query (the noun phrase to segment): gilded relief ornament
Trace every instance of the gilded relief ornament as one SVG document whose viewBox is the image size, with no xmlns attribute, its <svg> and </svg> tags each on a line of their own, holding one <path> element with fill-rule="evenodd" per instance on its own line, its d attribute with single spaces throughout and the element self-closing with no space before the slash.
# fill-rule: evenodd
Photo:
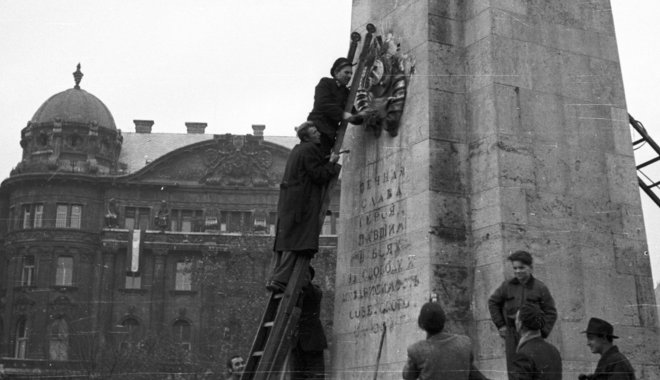
<svg viewBox="0 0 660 380">
<path fill-rule="evenodd" d="M 415 64 L 414 56 L 407 54 L 402 54 L 400 50 L 400 42 L 394 37 L 392 33 L 388 33 L 384 41 L 381 36 L 376 37 L 370 46 L 366 62 L 364 74 L 360 82 L 356 97 L 356 110 L 365 116 L 364 124 L 366 128 L 372 130 L 377 138 L 384 128 L 392 137 L 397 135 L 401 117 L 404 108 L 407 92 L 407 88 L 412 74 L 414 74 Z"/>
</svg>

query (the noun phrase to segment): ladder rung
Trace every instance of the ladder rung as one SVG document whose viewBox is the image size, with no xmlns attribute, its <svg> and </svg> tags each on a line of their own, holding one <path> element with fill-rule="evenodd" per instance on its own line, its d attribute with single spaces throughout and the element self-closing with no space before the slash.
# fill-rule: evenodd
<svg viewBox="0 0 660 380">
<path fill-rule="evenodd" d="M 265 352 L 261 351 L 255 351 L 252 356 L 256 357 L 260 357 L 264 355 L 262 354 Z"/>
<path fill-rule="evenodd" d="M 641 138 L 637 140 L 632 143 L 633 145 L 633 146 L 646 141 L 646 139 L 645 138 Z"/>
<path fill-rule="evenodd" d="M 273 327 L 274 323 L 274 321 L 270 321 L 270 322 L 263 323 L 265 324 L 262 326 L 267 327 Z"/>
<path fill-rule="evenodd" d="M 637 168 L 638 170 L 651 164 L 656 162 L 660 160 L 660 156 L 656 157 L 655 158 L 645 162 L 637 166 Z"/>
<path fill-rule="evenodd" d="M 656 186 L 660 185 L 660 181 L 654 183 L 646 186 L 649 188 L 658 187 Z"/>
</svg>

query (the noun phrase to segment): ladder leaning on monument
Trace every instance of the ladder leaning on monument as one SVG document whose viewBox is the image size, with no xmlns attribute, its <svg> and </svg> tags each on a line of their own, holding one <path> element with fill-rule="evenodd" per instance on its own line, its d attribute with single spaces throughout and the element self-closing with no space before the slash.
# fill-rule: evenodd
<svg viewBox="0 0 660 380">
<path fill-rule="evenodd" d="M 645 143 L 651 147 L 655 153 L 655 157 L 636 166 L 638 174 L 638 183 L 640 188 L 660 207 L 660 194 L 657 193 L 658 186 L 660 185 L 660 181 L 654 181 L 640 169 L 648 167 L 656 162 L 660 161 L 660 146 L 653 140 L 644 127 L 642 123 L 635 119 L 629 114 L 629 124 L 637 131 L 641 137 L 633 142 L 633 148 L 637 149 Z"/>
<path fill-rule="evenodd" d="M 295 266 L 284 293 L 271 293 L 256 334 L 242 375 L 241 380 L 277 379 L 281 376 L 286 359 L 297 331 L 297 325 L 301 312 L 299 300 L 311 257 L 305 256 L 297 256 Z M 347 104 L 350 104 L 349 112 L 352 107 L 360 80 L 360 71 L 363 71 L 367 48 L 363 50 L 358 65 L 358 74 L 354 76 Z M 351 36 L 351 42 L 347 58 L 352 62 L 361 37 L 359 33 L 353 32 Z M 330 192 L 337 180 L 336 176 L 324 191 L 321 218 L 323 218 L 329 204 Z M 342 122 L 337 135 L 337 142 L 334 148 L 335 153 L 339 151 L 342 144 L 346 123 Z M 369 46 L 375 27 L 369 23 L 367 27 L 368 34 L 365 38 L 365 46 Z M 321 227 L 324 219 L 321 219 Z"/>
</svg>

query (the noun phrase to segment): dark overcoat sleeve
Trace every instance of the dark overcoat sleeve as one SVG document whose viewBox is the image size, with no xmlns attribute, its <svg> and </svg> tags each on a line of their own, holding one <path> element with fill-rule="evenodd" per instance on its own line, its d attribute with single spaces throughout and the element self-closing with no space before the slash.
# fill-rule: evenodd
<svg viewBox="0 0 660 380">
<path fill-rule="evenodd" d="M 310 146 L 302 152 L 304 156 L 302 160 L 303 169 L 311 181 L 317 185 L 324 186 L 335 176 L 339 173 L 341 166 L 335 163 L 330 163 L 323 157 L 319 148 Z"/>
<path fill-rule="evenodd" d="M 315 89 L 313 113 L 322 115 L 330 121 L 337 123 L 342 120 L 346 99 L 341 88 L 338 87 L 334 79 L 330 78 L 322 78 Z"/>
<path fill-rule="evenodd" d="M 504 314 L 504 306 L 506 299 L 507 295 L 506 288 L 507 282 L 505 281 L 500 285 L 490 297 L 488 301 L 488 306 L 492 321 L 498 329 L 506 325 L 506 322 Z"/>
</svg>

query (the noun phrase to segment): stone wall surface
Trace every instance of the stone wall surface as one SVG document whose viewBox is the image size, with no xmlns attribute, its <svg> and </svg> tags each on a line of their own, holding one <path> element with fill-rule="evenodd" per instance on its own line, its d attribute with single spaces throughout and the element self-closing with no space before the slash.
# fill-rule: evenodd
<svg viewBox="0 0 660 380">
<path fill-rule="evenodd" d="M 364 35 L 364 25 L 372 22 L 383 36 L 390 32 L 401 37 L 401 50 L 416 57 L 416 72 L 411 79 L 398 137 L 376 136 L 358 127 L 349 127 L 344 146 L 352 150 L 343 167 L 334 326 L 333 372 L 335 378 L 373 378 L 381 340 L 383 349 L 378 364 L 379 378 L 398 378 L 406 359 L 406 346 L 425 337 L 416 325 L 421 304 L 436 296 L 448 314 L 448 331 L 471 336 L 478 365 L 492 379 L 506 379 L 502 342 L 489 318 L 487 298 L 511 272 L 506 256 L 519 248 L 531 251 L 535 260 L 535 275 L 548 285 L 557 303 L 559 319 L 549 340 L 561 350 L 566 378 L 576 378 L 578 373 L 593 371 L 598 357 L 589 352 L 582 332 L 591 316 L 610 320 L 621 339 L 616 343 L 629 356 L 640 378 L 653 379 L 659 371 L 658 330 L 652 284 L 621 75 L 609 1 L 577 2 L 566 0 L 456 0 L 440 1 L 418 0 L 390 1 L 354 0 L 352 28 Z"/>
</svg>

